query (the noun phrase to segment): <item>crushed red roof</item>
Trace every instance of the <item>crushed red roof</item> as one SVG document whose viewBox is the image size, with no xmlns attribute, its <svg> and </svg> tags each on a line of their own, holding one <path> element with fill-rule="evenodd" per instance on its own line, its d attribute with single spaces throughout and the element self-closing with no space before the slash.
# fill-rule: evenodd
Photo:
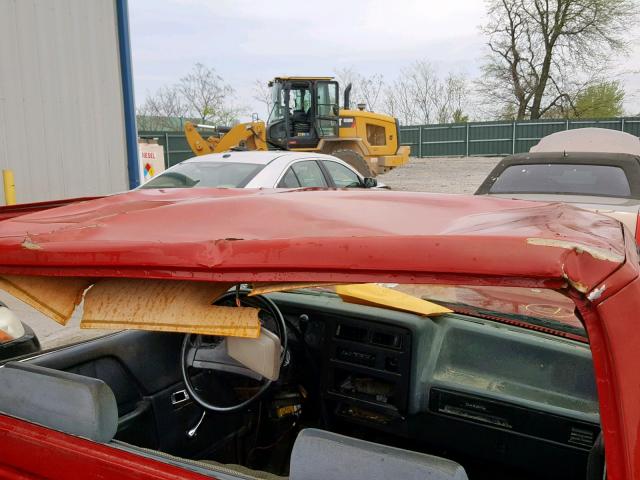
<svg viewBox="0 0 640 480">
<path fill-rule="evenodd" d="M 142 277 L 153 278 L 186 278 L 220 281 L 376 281 L 380 274 L 392 274 L 399 283 L 439 282 L 559 287 L 566 280 L 584 294 L 622 265 L 627 254 L 622 229 L 617 221 L 563 204 L 547 204 L 482 197 L 378 191 L 293 191 L 188 189 L 139 190 L 16 217 L 0 222 L 0 273 Z"/>
</svg>

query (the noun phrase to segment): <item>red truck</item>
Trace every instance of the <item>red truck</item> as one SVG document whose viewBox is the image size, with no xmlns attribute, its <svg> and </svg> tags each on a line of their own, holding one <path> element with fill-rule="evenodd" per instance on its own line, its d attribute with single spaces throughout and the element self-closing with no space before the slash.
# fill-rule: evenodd
<svg viewBox="0 0 640 480">
<path fill-rule="evenodd" d="M 640 329 L 634 327 L 640 308 L 639 260 L 634 234 L 613 219 L 565 205 L 487 198 L 394 192 L 209 190 L 203 189 L 140 190 L 18 216 L 0 222 L 0 287 L 64 324 L 84 294 L 82 326 L 108 326 L 122 331 L 88 341 L 14 359 L 0 369 L 0 478 L 125 478 L 148 479 L 252 478 L 331 479 L 345 478 L 512 479 L 640 479 Z M 364 284 L 380 296 L 363 301 L 344 293 Z"/>
</svg>

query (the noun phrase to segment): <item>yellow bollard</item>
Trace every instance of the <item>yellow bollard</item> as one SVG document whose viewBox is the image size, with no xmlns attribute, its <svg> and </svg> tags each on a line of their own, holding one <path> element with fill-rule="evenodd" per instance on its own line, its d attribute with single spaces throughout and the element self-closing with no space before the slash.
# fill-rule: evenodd
<svg viewBox="0 0 640 480">
<path fill-rule="evenodd" d="M 4 189 L 5 203 L 7 205 L 12 205 L 16 204 L 15 184 L 14 179 L 13 171 L 6 168 L 3 172 Z"/>
</svg>

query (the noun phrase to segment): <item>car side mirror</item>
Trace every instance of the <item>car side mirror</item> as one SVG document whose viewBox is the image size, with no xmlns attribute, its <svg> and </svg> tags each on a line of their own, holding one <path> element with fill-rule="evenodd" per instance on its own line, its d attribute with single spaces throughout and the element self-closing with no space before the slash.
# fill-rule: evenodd
<svg viewBox="0 0 640 480">
<path fill-rule="evenodd" d="M 363 187 L 366 188 L 372 188 L 377 186 L 377 179 L 369 177 L 365 177 L 363 180 Z"/>
<path fill-rule="evenodd" d="M 12 311 L 0 301 L 0 361 L 9 359 L 17 356 L 36 352 L 40 351 L 40 344 L 36 335 L 30 327 L 19 320 Z"/>
</svg>

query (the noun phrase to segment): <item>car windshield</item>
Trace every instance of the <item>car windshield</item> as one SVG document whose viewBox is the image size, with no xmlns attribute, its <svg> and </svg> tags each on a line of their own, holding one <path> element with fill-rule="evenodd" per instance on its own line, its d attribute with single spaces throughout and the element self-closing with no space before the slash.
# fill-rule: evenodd
<svg viewBox="0 0 640 480">
<path fill-rule="evenodd" d="M 189 162 L 177 165 L 155 177 L 141 187 L 142 189 L 203 187 L 210 188 L 244 188 L 249 182 L 264 166 L 259 164 L 226 162 Z"/>
<path fill-rule="evenodd" d="M 458 313 L 484 318 L 559 335 L 583 341 L 587 338 L 583 325 L 575 313 L 575 306 L 572 300 L 558 292 L 546 289 L 515 287 L 474 286 L 427 284 L 379 284 L 391 289 L 447 307 Z M 336 295 L 332 286 L 322 286 L 295 290 L 294 293 L 323 295 Z"/>
<path fill-rule="evenodd" d="M 566 194 L 600 196 L 627 197 L 631 195 L 630 184 L 623 169 L 617 166 L 581 164 L 527 164 L 509 166 L 500 174 L 491 187 L 490 193 L 531 193 L 554 194 Z"/>
</svg>

